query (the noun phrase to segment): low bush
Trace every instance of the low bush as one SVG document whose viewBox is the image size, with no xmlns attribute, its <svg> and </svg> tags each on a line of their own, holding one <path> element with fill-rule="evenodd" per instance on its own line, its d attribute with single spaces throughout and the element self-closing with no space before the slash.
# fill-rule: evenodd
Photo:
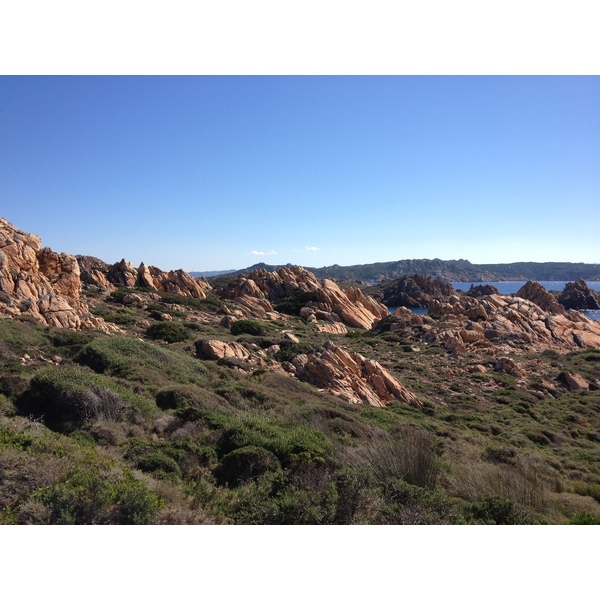
<svg viewBox="0 0 600 600">
<path fill-rule="evenodd" d="M 0 319 L 0 349 L 6 343 L 15 354 L 22 355 L 25 353 L 31 354 L 34 349 L 49 345 L 44 329 L 35 322 L 21 321 L 10 319 Z"/>
<path fill-rule="evenodd" d="M 281 464 L 275 455 L 265 448 L 253 446 L 247 446 L 237 449 L 225 455 L 215 469 L 214 474 L 218 485 L 226 485 L 232 487 L 236 486 L 256 478 L 268 472 L 276 471 L 281 469 Z"/>
<path fill-rule="evenodd" d="M 508 525 L 519 525 L 533 523 L 527 512 L 520 508 L 511 500 L 507 498 L 493 496 L 486 498 L 479 502 L 474 503 L 470 506 L 469 510 L 474 520 L 483 524 Z"/>
<path fill-rule="evenodd" d="M 146 334 L 153 339 L 159 339 L 171 343 L 179 342 L 187 340 L 190 336 L 190 332 L 182 323 L 169 321 L 168 321 L 151 324 L 146 330 Z"/>
<path fill-rule="evenodd" d="M 299 315 L 301 308 L 305 306 L 309 302 L 318 300 L 317 299 L 315 292 L 305 292 L 297 291 L 294 295 L 286 297 L 278 301 L 274 306 L 275 310 L 282 313 L 292 315 Z"/>
<path fill-rule="evenodd" d="M 99 309 L 95 309 L 90 312 L 96 316 L 101 317 L 104 321 L 121 325 L 130 325 L 136 323 L 139 319 L 138 315 L 131 309 L 123 307 L 114 312 L 107 310 Z"/>
<path fill-rule="evenodd" d="M 159 387 L 176 383 L 193 383 L 204 385 L 206 369 L 200 362 L 182 353 L 177 352 L 125 336 L 112 336 L 95 340 L 82 349 L 75 358 L 77 362 L 88 366 L 98 372 L 141 382 L 145 385 L 155 385 Z"/>
<path fill-rule="evenodd" d="M 306 343 L 296 343 L 289 341 L 283 341 L 280 345 L 280 350 L 274 356 L 275 359 L 280 362 L 291 362 L 297 356 L 310 353 L 320 348 L 318 345 Z"/>
<path fill-rule="evenodd" d="M 193 393 L 185 389 L 170 388 L 170 389 L 160 390 L 156 395 L 156 402 L 159 407 L 164 410 L 183 408 L 194 395 Z"/>
<path fill-rule="evenodd" d="M 115 421 L 130 420 L 136 413 L 151 414 L 153 409 L 148 402 L 116 383 L 114 379 L 86 371 L 79 367 L 66 367 L 58 369 L 54 368 L 42 370 L 32 378 L 30 390 L 21 395 L 16 403 L 20 413 L 42 419 L 50 428 L 62 431 L 69 431 L 90 421 L 101 420 Z"/>
<path fill-rule="evenodd" d="M 239 335 L 246 334 L 254 336 L 262 336 L 266 334 L 266 328 L 263 323 L 258 321 L 248 320 L 238 320 L 231 324 L 230 331 L 233 335 Z"/>
<path fill-rule="evenodd" d="M 136 462 L 135 466 L 142 471 L 151 473 L 156 477 L 162 479 L 177 480 L 181 479 L 181 471 L 177 463 L 174 459 L 159 451 L 150 452 L 139 457 Z"/>
<path fill-rule="evenodd" d="M 596 484 L 588 483 L 581 481 L 576 481 L 571 484 L 570 488 L 573 493 L 583 496 L 589 496 L 593 498 L 600 503 L 600 484 Z"/>
<path fill-rule="evenodd" d="M 494 463 L 514 464 L 515 460 L 516 452 L 514 448 L 507 447 L 487 446 L 483 454 L 484 460 Z"/>
<path fill-rule="evenodd" d="M 330 454 L 331 447 L 322 432 L 306 427 L 257 418 L 248 418 L 244 419 L 234 419 L 225 428 L 217 444 L 217 452 L 222 457 L 234 450 L 248 446 L 260 447 L 270 451 L 280 460 L 283 466 L 290 466 L 298 463 L 320 461 Z"/>
<path fill-rule="evenodd" d="M 52 344 L 57 348 L 64 348 L 69 356 L 73 356 L 83 347 L 95 339 L 98 335 L 97 333 L 89 331 L 82 332 L 65 329 L 58 329 L 53 332 L 50 337 Z"/>
<path fill-rule="evenodd" d="M 218 395 L 210 390 L 193 385 L 181 385 L 177 386 L 171 386 L 165 389 L 160 390 L 156 395 L 156 402 L 159 407 L 164 410 L 173 409 L 184 415 L 188 410 L 213 410 L 219 408 L 222 404 Z"/>
<path fill-rule="evenodd" d="M 142 483 L 126 472 L 115 481 L 111 481 L 98 471 L 76 468 L 69 473 L 63 481 L 38 490 L 32 495 L 32 499 L 37 501 L 47 509 L 42 515 L 40 524 L 150 524 L 165 503 L 155 494 L 149 491 Z"/>
<path fill-rule="evenodd" d="M 29 380 L 21 375 L 15 374 L 8 374 L 6 375 L 0 375 L 0 393 L 4 394 L 9 397 L 16 398 L 28 389 L 29 385 Z"/>
<path fill-rule="evenodd" d="M 600 516 L 594 516 L 584 512 L 576 514 L 569 520 L 567 524 L 572 525 L 600 525 Z"/>
<path fill-rule="evenodd" d="M 379 507 L 373 520 L 374 524 L 396 525 L 464 524 L 466 520 L 464 514 L 464 503 L 448 497 L 444 492 L 433 490 L 410 484 L 404 480 L 392 477 L 384 483 L 381 498 L 383 502 Z"/>
</svg>

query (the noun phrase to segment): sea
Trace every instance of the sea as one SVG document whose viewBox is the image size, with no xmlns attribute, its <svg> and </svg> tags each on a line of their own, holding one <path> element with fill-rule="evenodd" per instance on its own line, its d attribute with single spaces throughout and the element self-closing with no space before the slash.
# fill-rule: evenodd
<svg viewBox="0 0 600 600">
<path fill-rule="evenodd" d="M 527 281 L 501 281 L 499 282 L 451 282 L 452 286 L 457 290 L 468 291 L 472 285 L 492 285 L 502 294 L 512 294 L 517 292 Z M 547 291 L 563 291 L 568 281 L 538 281 Z M 582 310 L 581 313 L 588 317 L 596 320 L 600 320 L 600 310 Z M 600 292 L 600 281 L 586 281 L 588 288 L 595 291 Z M 410 310 L 415 314 L 427 314 L 427 308 L 415 308 Z M 396 307 L 388 307 L 392 314 Z"/>
</svg>

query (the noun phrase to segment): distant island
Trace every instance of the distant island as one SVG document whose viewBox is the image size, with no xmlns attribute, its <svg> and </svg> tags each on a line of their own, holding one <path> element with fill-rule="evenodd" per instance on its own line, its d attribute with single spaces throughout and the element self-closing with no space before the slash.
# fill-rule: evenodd
<svg viewBox="0 0 600 600">
<path fill-rule="evenodd" d="M 600 264 L 573 263 L 567 262 L 520 262 L 504 264 L 474 264 L 467 260 L 415 259 L 405 259 L 397 261 L 347 266 L 334 265 L 320 268 L 304 267 L 318 278 L 327 278 L 344 280 L 377 281 L 396 279 L 408 274 L 430 275 L 448 282 L 456 282 L 525 281 L 529 280 L 544 281 L 573 281 L 579 279 L 594 281 L 600 280 Z M 259 263 L 242 270 L 229 272 L 236 275 L 262 269 L 272 272 L 289 265 L 268 265 L 264 263 Z M 226 274 L 227 272 L 221 272 L 210 275 L 204 271 L 206 277 Z M 191 272 L 196 277 L 198 272 Z"/>
<path fill-rule="evenodd" d="M 225 275 L 233 273 L 236 273 L 236 270 L 232 269 L 228 270 L 224 270 L 202 271 L 190 271 L 189 274 L 196 278 L 209 277 L 213 277 Z"/>
</svg>

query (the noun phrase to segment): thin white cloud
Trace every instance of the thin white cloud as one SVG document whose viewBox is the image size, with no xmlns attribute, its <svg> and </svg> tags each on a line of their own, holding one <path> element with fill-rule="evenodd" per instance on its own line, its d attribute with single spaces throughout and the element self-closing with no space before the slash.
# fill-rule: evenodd
<svg viewBox="0 0 600 600">
<path fill-rule="evenodd" d="M 312 246 L 308 246 L 310 247 L 306 247 L 307 252 L 308 251 L 312 251 L 317 252 L 315 251 L 320 251 L 320 248 L 319 248 Z"/>
<path fill-rule="evenodd" d="M 253 250 L 250 253 L 250 254 L 260 256 L 276 255 L 277 253 L 273 250 L 272 250 L 268 252 Z"/>
</svg>

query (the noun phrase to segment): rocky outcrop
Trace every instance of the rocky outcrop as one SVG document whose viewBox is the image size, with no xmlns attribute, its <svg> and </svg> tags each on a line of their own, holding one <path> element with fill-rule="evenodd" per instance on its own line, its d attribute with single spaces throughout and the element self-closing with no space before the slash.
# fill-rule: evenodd
<svg viewBox="0 0 600 600">
<path fill-rule="evenodd" d="M 296 377 L 303 381 L 319 387 L 334 395 L 343 397 L 353 404 L 368 404 L 374 406 L 386 406 L 393 402 L 401 402 L 415 406 L 421 406 L 421 403 L 414 394 L 405 388 L 376 361 L 368 359 L 357 353 L 350 353 L 329 341 L 323 351 L 296 356 L 292 362 Z"/>
<path fill-rule="evenodd" d="M 586 390 L 590 387 L 588 383 L 580 374 L 576 373 L 563 372 L 558 376 L 558 380 L 562 383 L 571 391 L 579 391 Z"/>
<path fill-rule="evenodd" d="M 427 332 L 421 337 L 425 342 L 437 344 L 458 352 L 464 351 L 469 347 L 491 348 L 496 343 L 508 342 L 516 346 L 526 346 L 530 349 L 541 350 L 549 348 L 561 351 L 569 351 L 589 347 L 600 348 L 600 322 L 590 319 L 575 311 L 566 314 L 550 303 L 546 304 L 544 297 L 536 289 L 535 298 L 550 309 L 546 310 L 530 300 L 519 297 L 493 295 L 480 298 L 471 298 L 466 296 L 452 297 L 445 304 L 435 300 L 430 304 L 429 314 L 437 319 L 427 319 Z"/>
<path fill-rule="evenodd" d="M 196 343 L 196 352 L 198 357 L 207 360 L 218 360 L 224 358 L 236 358 L 242 360 L 247 360 L 250 356 L 250 352 L 243 346 L 235 341 L 229 343 L 217 340 L 203 340 Z"/>
<path fill-rule="evenodd" d="M 567 283 L 564 290 L 558 297 L 558 301 L 565 309 L 586 310 L 600 310 L 600 293 L 590 290 L 586 283 L 583 279 L 579 279 L 574 282 Z"/>
<path fill-rule="evenodd" d="M 397 307 L 422 308 L 427 307 L 432 300 L 445 298 L 456 293 L 451 284 L 428 275 L 413 274 L 404 276 L 396 280 L 382 283 L 370 289 L 369 294 L 387 306 Z"/>
<path fill-rule="evenodd" d="M 552 314 L 565 315 L 565 309 L 558 302 L 554 296 L 550 293 L 540 284 L 538 282 L 528 281 L 524 286 L 520 288 L 516 294 L 517 297 L 529 300 L 543 309 L 543 310 Z"/>
<path fill-rule="evenodd" d="M 49 248 L 43 248 L 37 255 L 40 273 L 46 277 L 55 292 L 60 295 L 79 300 L 81 288 L 80 273 L 79 266 L 75 257 L 64 253 L 58 254 Z"/>
<path fill-rule="evenodd" d="M 211 287 L 207 282 L 195 279 L 185 271 L 181 269 L 164 272 L 155 267 L 149 267 L 149 271 L 152 276 L 152 280 L 156 289 L 160 291 L 175 293 L 180 295 L 198 299 L 204 299 Z"/>
<path fill-rule="evenodd" d="M 109 265 L 101 260 L 95 257 L 81 255 L 77 255 L 76 257 L 80 270 L 80 278 L 82 285 L 86 288 L 90 288 L 94 287 L 107 292 L 113 291 L 117 288 L 109 281 L 108 277 Z"/>
<path fill-rule="evenodd" d="M 309 272 L 299 267 L 284 267 L 274 272 L 269 272 L 263 268 L 252 271 L 246 275 L 240 275 L 237 280 L 222 288 L 218 293 L 223 299 L 232 301 L 245 316 L 257 318 L 277 318 L 278 315 L 273 306 L 274 303 L 280 303 L 285 300 L 290 300 L 290 312 L 295 313 L 303 303 L 303 299 L 313 298 L 314 291 L 320 287 L 316 278 Z"/>
<path fill-rule="evenodd" d="M 283 267 L 277 271 L 269 272 L 263 268 L 251 272 L 247 275 L 240 276 L 237 281 L 226 288 L 223 292 L 224 297 L 232 299 L 237 298 L 241 295 L 252 295 L 256 297 L 262 297 L 273 303 L 305 293 L 313 292 L 320 287 L 319 282 L 313 274 L 301 267 Z"/>
<path fill-rule="evenodd" d="M 469 296 L 474 297 L 478 297 L 490 295 L 495 294 L 500 294 L 499 290 L 494 286 L 490 284 L 480 285 L 475 285 L 471 284 L 470 289 L 465 293 Z"/>
<path fill-rule="evenodd" d="M 14 317 L 29 315 L 41 324 L 76 329 L 86 328 L 113 329 L 101 319 L 92 316 L 80 296 L 81 289 L 79 265 L 75 257 L 64 253 L 58 254 L 47 248 L 42 248 L 41 240 L 38 236 L 21 231 L 4 219 L 0 217 L 0 293 L 0 313 Z"/>
<path fill-rule="evenodd" d="M 508 357 L 500 357 L 496 363 L 494 367 L 495 371 L 503 372 L 510 375 L 521 378 L 527 376 L 527 371 L 512 358 Z"/>
<path fill-rule="evenodd" d="M 135 287 L 138 281 L 137 272 L 132 263 L 122 259 L 121 261 L 109 266 L 107 276 L 110 282 L 116 285 L 131 287 Z"/>
<path fill-rule="evenodd" d="M 306 308 L 314 309 L 316 318 L 333 322 L 340 321 L 352 327 L 369 330 L 378 320 L 386 317 L 389 313 L 386 307 L 372 298 L 365 296 L 359 288 L 350 288 L 342 291 L 335 282 L 326 279 L 321 282 L 321 287 L 315 291 L 315 299 L 306 303 Z"/>
<path fill-rule="evenodd" d="M 316 330 L 321 333 L 326 333 L 334 335 L 344 335 L 348 333 L 347 327 L 342 323 L 316 323 Z"/>
<path fill-rule="evenodd" d="M 252 342 L 244 345 L 238 342 L 226 342 L 214 340 L 199 340 L 195 341 L 196 356 L 202 360 L 221 361 L 231 368 L 242 374 L 247 375 L 257 370 L 267 371 L 284 375 L 289 375 L 278 361 L 273 360 L 273 356 L 279 352 L 281 346 L 274 344 L 264 350 Z"/>
<path fill-rule="evenodd" d="M 311 323 L 322 321 L 333 323 L 341 322 L 356 328 L 370 329 L 373 324 L 388 314 L 386 307 L 372 298 L 366 296 L 357 288 L 342 289 L 334 282 L 330 280 L 319 281 L 308 271 L 300 267 L 284 267 L 272 273 L 262 269 L 238 277 L 236 281 L 221 290 L 220 294 L 224 299 L 232 301 L 247 316 L 258 318 L 276 318 L 279 313 L 276 308 L 299 315 Z"/>
<path fill-rule="evenodd" d="M 84 285 L 96 287 L 107 290 L 115 290 L 114 286 L 141 287 L 164 292 L 169 292 L 198 299 L 205 299 L 207 291 L 211 289 L 210 285 L 204 281 L 198 280 L 182 270 L 177 270 L 165 272 L 158 268 L 152 266 L 148 267 L 143 261 L 137 269 L 132 264 L 124 259 L 110 266 L 97 258 L 85 256 L 77 256 L 81 272 L 81 280 Z"/>
</svg>

